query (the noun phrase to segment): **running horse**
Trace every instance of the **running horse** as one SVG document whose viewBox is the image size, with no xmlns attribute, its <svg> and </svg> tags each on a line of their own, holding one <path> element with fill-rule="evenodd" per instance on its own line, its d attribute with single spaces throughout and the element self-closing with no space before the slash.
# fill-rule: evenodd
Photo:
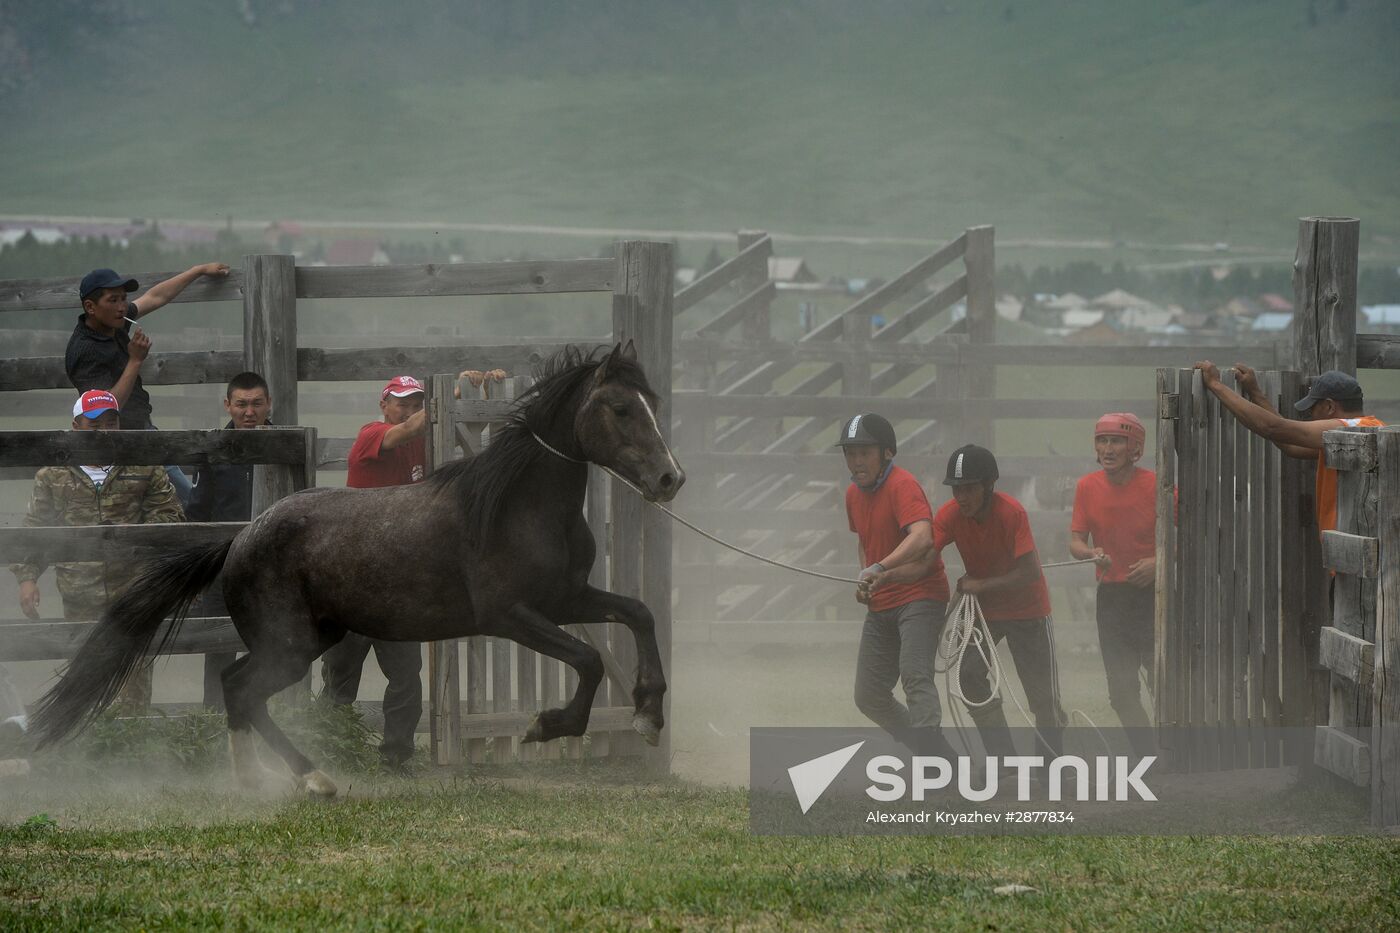
<svg viewBox="0 0 1400 933">
<path fill-rule="evenodd" d="M 40 701 L 34 723 L 40 746 L 54 742 L 88 725 L 113 699 L 127 676 L 149 655 L 162 653 L 198 595 L 220 575 L 230 617 L 248 650 L 222 673 L 234 775 L 244 787 L 254 788 L 273 773 L 262 768 L 253 745 L 252 729 L 287 763 L 299 786 L 316 797 L 336 795 L 334 783 L 291 743 L 268 714 L 267 699 L 305 677 L 313 661 L 350 631 L 387 640 L 430 641 L 480 635 L 504 637 L 577 670 L 578 687 L 565 706 L 539 711 L 522 739 L 530 743 L 584 734 L 604 668 L 599 652 L 560 627 L 573 623 L 620 622 L 632 630 L 639 653 L 632 726 L 651 744 L 659 742 L 666 685 L 650 612 L 642 602 L 588 585 L 596 545 L 582 513 L 589 462 L 612 469 L 641 489 L 647 500 L 671 501 L 685 476 L 663 437 L 656 416 L 656 401 L 630 340 L 600 357 L 569 346 L 539 367 L 538 380 L 513 408 L 507 424 L 479 456 L 445 465 L 420 484 L 376 489 L 317 488 L 286 497 L 258 516 L 230 542 L 195 547 L 154 561 L 110 607 L 56 684 Z M 157 634 L 168 616 L 173 621 L 152 651 Z"/>
</svg>

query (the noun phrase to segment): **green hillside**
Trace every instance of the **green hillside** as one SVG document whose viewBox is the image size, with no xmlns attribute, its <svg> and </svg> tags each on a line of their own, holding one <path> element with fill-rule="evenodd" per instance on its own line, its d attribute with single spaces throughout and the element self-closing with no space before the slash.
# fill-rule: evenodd
<svg viewBox="0 0 1400 933">
<path fill-rule="evenodd" d="M 789 232 L 940 236 L 974 223 L 996 223 L 1001 238 L 1097 238 L 1289 247 L 1299 214 L 1346 213 L 1363 217 L 1363 251 L 1400 254 L 1400 5 L 1388 0 L 1104 0 L 844 4 L 829 0 L 770 3 L 399 3 L 252 2 L 253 26 L 230 0 L 153 0 L 138 5 L 62 3 L 30 26 L 29 79 L 0 96 L 0 211 L 121 216 L 414 220 L 713 230 L 758 226 Z M 75 26 L 88 6 L 118 9 L 109 27 Z"/>
</svg>

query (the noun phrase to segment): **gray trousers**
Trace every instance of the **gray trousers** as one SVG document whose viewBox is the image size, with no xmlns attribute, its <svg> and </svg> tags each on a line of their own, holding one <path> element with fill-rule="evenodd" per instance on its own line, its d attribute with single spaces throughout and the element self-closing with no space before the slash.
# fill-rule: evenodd
<svg viewBox="0 0 1400 933">
<path fill-rule="evenodd" d="M 373 639 L 348 631 L 343 639 L 324 653 L 322 671 L 326 690 L 335 704 L 348 705 L 357 699 L 362 667 L 372 647 L 381 669 L 388 679 L 383 699 L 384 735 L 381 749 L 386 759 L 394 763 L 404 762 L 412 755 L 415 745 L 415 731 L 421 715 L 423 687 L 420 674 L 422 666 L 421 643 Z"/>
<path fill-rule="evenodd" d="M 941 721 L 941 708 L 934 677 L 935 657 L 946 614 L 946 604 L 929 600 L 917 600 L 889 610 L 867 613 L 860 640 L 855 685 L 855 701 L 859 710 L 883 729 L 898 737 L 911 728 L 938 727 Z M 893 689 L 897 682 L 902 685 L 907 706 L 894 698 Z"/>
</svg>

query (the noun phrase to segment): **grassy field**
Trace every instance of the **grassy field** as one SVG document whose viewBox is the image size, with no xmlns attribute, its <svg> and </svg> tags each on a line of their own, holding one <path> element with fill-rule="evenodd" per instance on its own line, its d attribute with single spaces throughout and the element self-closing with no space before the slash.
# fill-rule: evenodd
<svg viewBox="0 0 1400 933">
<path fill-rule="evenodd" d="M 1400 846 L 1377 839 L 1163 838 L 1056 839 L 768 838 L 749 835 L 745 793 L 668 782 L 648 783 L 616 770 L 561 765 L 447 781 L 368 779 L 331 804 L 242 798 L 215 787 L 165 781 L 73 797 L 71 806 L 0 827 L 0 925 L 7 929 L 394 929 L 536 927 L 567 929 L 691 928 L 960 929 L 1383 929 L 1400 923 Z M 1036 892 L 1004 897 L 993 889 L 1014 882 Z"/>
<path fill-rule="evenodd" d="M 1388 0 L 1322 3 L 1312 24 L 1305 3 L 1100 0 L 1070 4 L 948 2 L 608 5 L 511 4 L 499 17 L 435 0 L 395 8 L 365 2 L 269 4 L 250 27 L 231 3 L 155 0 L 94 43 L 60 12 L 49 17 L 31 81 L 0 99 L 3 205 L 6 212 L 225 219 L 423 220 L 726 231 L 753 225 L 787 232 L 946 237 L 973 223 L 996 223 L 1003 237 L 1233 244 L 1291 251 L 1296 216 L 1318 212 L 1364 216 L 1363 251 L 1395 252 L 1400 196 L 1389 154 L 1400 140 L 1400 74 L 1392 55 L 1400 14 Z"/>
</svg>

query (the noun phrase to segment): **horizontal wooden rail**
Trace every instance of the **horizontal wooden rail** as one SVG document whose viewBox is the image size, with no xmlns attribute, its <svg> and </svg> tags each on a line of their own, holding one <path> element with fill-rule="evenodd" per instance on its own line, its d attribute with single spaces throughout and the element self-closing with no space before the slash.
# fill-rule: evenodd
<svg viewBox="0 0 1400 933">
<path fill-rule="evenodd" d="M 516 373 L 525 372 L 568 344 L 562 342 L 546 344 L 523 344 L 340 349 L 298 348 L 297 353 L 298 381 L 342 381 L 387 379 L 404 372 L 421 375 L 488 366 Z M 245 368 L 242 351 L 192 351 L 151 354 L 141 374 L 144 385 L 223 384 Z M 0 391 L 71 388 L 61 356 L 0 360 Z M 583 344 L 585 350 L 606 342 L 604 337 Z"/>
<path fill-rule="evenodd" d="M 1371 781 L 1371 750 L 1367 744 L 1336 728 L 1318 725 L 1315 729 L 1314 758 L 1319 766 L 1357 786 L 1369 788 Z"/>
<path fill-rule="evenodd" d="M 1324 432 L 1324 454 L 1327 466 L 1340 471 L 1376 472 L 1379 461 L 1375 429 L 1351 428 Z"/>
<path fill-rule="evenodd" d="M 921 300 L 899 317 L 875 331 L 873 340 L 879 342 L 892 342 L 900 340 L 920 327 L 939 314 L 967 296 L 967 276 L 963 275 L 934 293 Z"/>
<path fill-rule="evenodd" d="M 187 548 L 232 540 L 247 524 L 240 522 L 194 523 L 195 522 L 127 525 L 8 527 L 0 528 L 0 564 L 23 561 L 47 564 L 62 562 L 147 559 Z"/>
<path fill-rule="evenodd" d="M 0 662 L 46 660 L 67 660 L 72 658 L 98 623 L 94 621 L 75 622 L 61 621 L 6 621 L 0 622 Z M 228 617 L 199 617 L 185 619 L 178 635 L 167 646 L 165 654 L 203 654 L 246 650 Z M 155 637 L 158 644 L 164 633 L 164 629 Z"/>
<path fill-rule="evenodd" d="M 75 320 L 80 307 L 78 291 L 82 276 L 37 279 L 0 280 L 0 312 L 42 310 L 72 310 Z M 190 284 L 174 298 L 173 302 L 242 301 L 242 271 L 234 268 L 226 278 L 201 278 Z M 138 273 L 129 277 L 137 279 L 144 291 L 165 280 L 182 273 L 180 272 Z"/>
<path fill-rule="evenodd" d="M 613 291 L 614 259 L 577 259 L 573 260 L 511 261 L 444 264 L 321 267 L 300 265 L 296 270 L 296 296 L 300 298 L 374 298 L 594 292 Z M 77 293 L 81 276 L 0 281 L 0 312 L 67 309 L 77 312 L 81 304 Z M 243 270 L 235 269 L 223 279 L 200 278 L 172 299 L 177 302 L 241 301 L 243 297 Z M 144 290 L 180 273 L 134 273 Z"/>
<path fill-rule="evenodd" d="M 0 467 L 38 467 L 50 465 L 110 464 L 134 465 L 189 464 L 269 464 L 300 465 L 307 459 L 306 430 L 300 427 L 276 427 L 253 430 L 108 431 L 0 431 Z"/>
<path fill-rule="evenodd" d="M 1323 565 L 1338 572 L 1370 579 L 1378 577 L 1379 557 L 1379 540 L 1375 537 L 1358 535 L 1326 529 L 1322 534 Z"/>
<path fill-rule="evenodd" d="M 1374 644 L 1330 626 L 1320 628 L 1319 649 L 1319 665 L 1365 689 L 1372 684 L 1374 672 Z"/>
<path fill-rule="evenodd" d="M 679 315 L 741 276 L 751 273 L 768 276 L 768 260 L 773 254 L 772 238 L 765 236 L 752 244 L 734 257 L 724 262 L 699 278 L 683 289 L 675 293 L 673 300 L 673 315 Z"/>
<path fill-rule="evenodd" d="M 675 391 L 673 395 L 676 417 L 819 417 L 839 420 L 849 417 L 851 412 L 876 411 L 892 419 L 934 419 L 938 420 L 1003 418 L 1093 420 L 1102 414 L 1106 403 L 1102 400 L 1018 399 L 974 399 L 968 400 L 871 397 L 738 395 L 711 396 L 696 391 Z M 1112 403 L 1121 410 L 1134 412 L 1144 419 L 1156 417 L 1156 400 L 1131 400 Z"/>
<path fill-rule="evenodd" d="M 1358 369 L 1400 369 L 1400 335 L 1388 334 L 1358 334 L 1356 338 L 1357 364 Z"/>
<path fill-rule="evenodd" d="M 452 296 L 589 292 L 612 292 L 616 262 L 610 258 L 539 261 L 509 261 L 445 264 L 358 266 L 299 266 L 296 270 L 296 293 L 298 298 L 321 299 Z"/>
</svg>

